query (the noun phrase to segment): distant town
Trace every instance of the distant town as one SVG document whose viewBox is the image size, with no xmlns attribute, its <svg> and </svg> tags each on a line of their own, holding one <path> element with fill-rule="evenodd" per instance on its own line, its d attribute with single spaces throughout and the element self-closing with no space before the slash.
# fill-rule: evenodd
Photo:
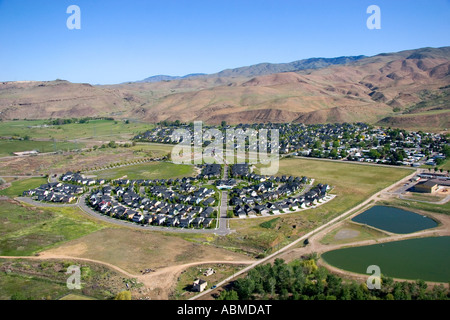
<svg viewBox="0 0 450 320">
<path fill-rule="evenodd" d="M 279 145 L 279 154 L 286 155 L 363 162 L 391 165 L 419 167 L 424 165 L 433 166 L 440 166 L 450 154 L 449 138 L 441 134 L 410 131 L 388 128 L 378 128 L 364 123 L 322 124 L 309 125 L 288 123 L 282 124 L 239 124 L 232 128 L 245 130 L 250 129 L 258 130 L 263 129 L 278 129 L 280 138 Z M 193 123 L 185 124 L 178 121 L 173 122 L 163 121 L 155 128 L 135 136 L 134 140 L 168 144 L 178 143 L 178 141 L 172 141 L 171 137 L 174 130 L 180 128 L 188 130 L 195 136 L 193 129 Z M 224 131 L 232 127 L 223 122 L 221 126 L 204 126 L 203 129 L 218 129 Z M 203 147 L 207 147 L 210 141 L 203 141 Z M 257 149 L 251 150 L 247 143 L 246 150 L 257 151 Z M 235 143 L 234 148 L 241 147 Z"/>
</svg>

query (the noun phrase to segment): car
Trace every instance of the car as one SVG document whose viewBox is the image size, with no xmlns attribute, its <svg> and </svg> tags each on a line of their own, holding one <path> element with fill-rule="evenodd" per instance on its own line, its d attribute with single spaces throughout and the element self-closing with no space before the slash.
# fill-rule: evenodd
<svg viewBox="0 0 450 320">
<path fill-rule="evenodd" d="M 211 288 L 212 289 L 214 289 L 218 286 L 215 285 L 214 284 Z"/>
</svg>

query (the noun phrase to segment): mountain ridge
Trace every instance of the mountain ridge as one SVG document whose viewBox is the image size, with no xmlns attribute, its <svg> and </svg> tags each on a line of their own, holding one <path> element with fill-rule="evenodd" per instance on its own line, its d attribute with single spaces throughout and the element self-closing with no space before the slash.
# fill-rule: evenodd
<svg viewBox="0 0 450 320">
<path fill-rule="evenodd" d="M 164 120 L 180 120 L 186 122 L 198 120 L 213 124 L 225 121 L 229 123 L 280 122 L 328 123 L 333 122 L 362 122 L 388 124 L 395 127 L 396 123 L 403 127 L 417 127 L 434 130 L 448 128 L 450 124 L 450 47 L 436 48 L 423 48 L 390 53 L 385 53 L 318 68 L 270 74 L 269 69 L 259 68 L 257 75 L 250 76 L 256 70 L 243 69 L 237 72 L 225 72 L 220 76 L 202 75 L 168 81 L 138 82 L 114 85 L 93 86 L 88 84 L 75 84 L 65 81 L 41 82 L 12 82 L 0 83 L 0 119 L 39 119 L 96 116 L 111 116 L 116 118 L 131 119 L 154 123 Z"/>
</svg>

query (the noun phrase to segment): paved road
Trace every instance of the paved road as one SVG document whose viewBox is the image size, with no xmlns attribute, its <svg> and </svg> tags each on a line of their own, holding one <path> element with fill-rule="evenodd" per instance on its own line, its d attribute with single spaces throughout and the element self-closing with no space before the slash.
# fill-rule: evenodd
<svg viewBox="0 0 450 320">
<path fill-rule="evenodd" d="M 167 232 L 190 233 L 215 234 L 219 234 L 217 229 L 189 229 L 183 228 L 163 227 L 153 226 L 149 225 L 145 226 L 131 222 L 110 217 L 99 213 L 95 211 L 86 205 L 85 201 L 87 194 L 86 194 L 81 197 L 78 205 L 85 213 L 90 215 L 98 219 L 106 222 L 128 227 L 134 228 L 142 230 L 160 231 Z M 229 232 L 219 235 L 225 235 L 231 232 Z"/>
<path fill-rule="evenodd" d="M 221 202 L 219 208 L 219 226 L 217 230 L 217 234 L 220 235 L 226 235 L 232 232 L 229 228 L 228 225 L 229 218 L 227 218 L 228 204 L 228 191 L 224 190 L 221 195 Z M 228 177 L 228 173 L 229 167 L 225 163 L 224 168 L 224 173 L 222 179 L 227 181 Z"/>
<path fill-rule="evenodd" d="M 38 207 L 76 207 L 79 205 L 77 204 L 57 204 L 47 203 L 35 201 L 28 197 L 17 197 L 15 199 L 28 204 Z"/>
</svg>

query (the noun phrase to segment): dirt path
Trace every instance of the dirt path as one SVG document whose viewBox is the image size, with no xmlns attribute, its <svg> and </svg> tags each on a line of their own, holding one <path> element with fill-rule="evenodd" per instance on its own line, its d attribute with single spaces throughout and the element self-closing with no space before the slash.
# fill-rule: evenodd
<svg viewBox="0 0 450 320">
<path fill-rule="evenodd" d="M 62 255 L 51 254 L 44 252 L 37 256 L 0 256 L 0 259 L 12 259 L 43 260 L 70 260 L 88 262 L 103 265 L 112 269 L 129 278 L 136 278 L 138 282 L 143 283 L 144 285 L 143 295 L 148 296 L 155 300 L 168 300 L 171 292 L 180 274 L 189 267 L 205 264 L 225 264 L 248 265 L 254 263 L 254 261 L 200 261 L 186 264 L 167 267 L 148 274 L 142 275 L 131 274 L 117 266 L 105 262 L 92 259 L 82 258 Z"/>
<path fill-rule="evenodd" d="M 322 230 L 310 237 L 309 240 L 310 244 L 308 246 L 301 248 L 295 248 L 278 256 L 278 257 L 288 261 L 299 258 L 307 254 L 316 253 L 320 254 L 329 251 L 335 250 L 346 247 L 353 247 L 377 244 L 390 242 L 409 239 L 422 237 L 443 236 L 450 236 L 450 216 L 444 214 L 440 214 L 427 212 L 426 215 L 441 223 L 438 227 L 431 229 L 423 230 L 408 234 L 397 234 L 381 231 L 387 235 L 387 237 L 377 239 L 352 242 L 330 245 L 321 243 L 320 240 L 326 235 L 332 231 L 339 228 L 350 219 L 360 213 L 360 209 L 357 212 L 336 224 Z M 359 280 L 367 280 L 367 277 L 348 271 L 336 268 L 328 264 L 321 258 L 318 263 L 335 273 L 347 277 Z M 409 281 L 404 279 L 393 279 L 397 281 Z M 428 282 L 426 283 L 433 285 L 438 283 Z"/>
</svg>

